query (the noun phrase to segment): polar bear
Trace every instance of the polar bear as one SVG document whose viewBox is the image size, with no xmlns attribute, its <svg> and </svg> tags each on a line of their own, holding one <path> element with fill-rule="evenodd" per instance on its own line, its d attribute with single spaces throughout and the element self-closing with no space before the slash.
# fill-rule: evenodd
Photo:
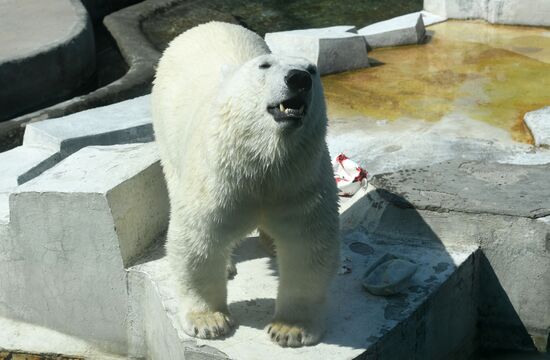
<svg viewBox="0 0 550 360">
<path fill-rule="evenodd" d="M 328 286 L 339 261 L 339 239 L 338 197 L 326 143 L 327 118 L 321 82 L 315 66 L 304 59 L 272 55 L 261 37 L 240 26 L 218 22 L 210 22 L 188 30 L 172 41 L 159 62 L 152 94 L 153 125 L 169 193 L 171 211 L 166 246 L 168 260 L 182 303 L 179 319 L 186 333 L 199 338 L 216 338 L 228 335 L 235 323 L 228 309 L 226 269 L 233 244 L 257 228 L 274 240 L 280 277 L 274 317 L 266 329 L 272 340 L 282 346 L 294 347 L 318 343 L 324 331 L 324 314 Z"/>
</svg>

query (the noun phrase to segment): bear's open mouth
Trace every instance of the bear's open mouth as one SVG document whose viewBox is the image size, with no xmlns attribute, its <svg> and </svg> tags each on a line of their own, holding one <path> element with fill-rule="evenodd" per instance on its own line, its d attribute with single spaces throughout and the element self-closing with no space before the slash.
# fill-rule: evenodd
<svg viewBox="0 0 550 360">
<path fill-rule="evenodd" d="M 275 121 L 280 122 L 295 121 L 299 121 L 303 118 L 306 113 L 306 101 L 300 96 L 295 96 L 280 103 L 276 105 L 268 106 L 267 111 L 274 116 Z"/>
</svg>

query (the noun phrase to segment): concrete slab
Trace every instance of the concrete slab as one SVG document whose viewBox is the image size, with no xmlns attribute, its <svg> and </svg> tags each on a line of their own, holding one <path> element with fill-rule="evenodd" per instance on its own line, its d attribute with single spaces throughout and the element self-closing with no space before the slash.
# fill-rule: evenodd
<svg viewBox="0 0 550 360">
<path fill-rule="evenodd" d="M 425 30 L 422 13 L 412 13 L 370 25 L 358 30 L 358 34 L 364 36 L 367 43 L 371 48 L 387 47 L 394 46 L 416 44 L 420 43 L 424 40 L 425 34 Z"/>
<path fill-rule="evenodd" d="M 524 118 L 525 123 L 531 132 L 535 141 L 535 145 L 543 147 L 550 147 L 550 105 L 541 109 L 527 113 Z"/>
<path fill-rule="evenodd" d="M 2 0 L 0 4 L 0 41 L 3 45 L 0 51 L 0 82 L 11 85 L 0 87 L 0 121 L 7 119 L 66 98 L 82 88 L 95 70 L 95 56 L 93 30 L 85 8 L 76 0 L 65 0 L 61 1 L 49 0 L 37 2 L 30 0 Z M 57 91 L 50 91 L 53 87 Z"/>
<path fill-rule="evenodd" d="M 393 173 L 379 175 L 372 179 L 372 185 L 385 189 L 407 200 L 408 204 L 402 206 L 425 210 L 445 212 L 451 211 L 505 215 L 534 218 L 542 217 L 550 215 L 550 190 L 547 183 L 550 172 L 550 165 L 531 166 L 481 163 L 454 160 L 418 169 L 404 170 Z"/>
<path fill-rule="evenodd" d="M 334 26 L 334 27 L 288 31 L 271 33 L 266 33 L 265 38 L 266 42 L 273 53 L 290 56 L 297 56 L 306 58 L 316 64 L 321 75 L 339 72 L 361 68 L 369 66 L 366 45 L 363 38 L 356 34 L 356 30 L 354 26 Z"/>
<path fill-rule="evenodd" d="M 234 334 L 223 340 L 196 340 L 184 334 L 176 319 L 179 303 L 169 276 L 169 270 L 161 248 L 151 257 L 129 270 L 129 296 L 136 301 L 132 304 L 129 318 L 138 320 L 130 323 L 130 355 L 138 357 L 176 359 L 194 356 L 204 359 L 318 359 L 322 357 L 332 359 L 349 359 L 364 356 L 376 358 L 405 358 L 414 352 L 420 358 L 447 358 L 456 351 L 466 354 L 472 350 L 475 333 L 476 287 L 472 281 L 475 265 L 472 254 L 477 247 L 467 247 L 459 249 L 424 248 L 412 247 L 402 244 L 388 244 L 359 232 L 353 232 L 344 237 L 342 245 L 343 261 L 352 267 L 352 273 L 337 276 L 332 287 L 327 334 L 321 343 L 315 346 L 297 349 L 281 348 L 271 342 L 263 329 L 272 317 L 277 286 L 276 260 L 266 255 L 254 237 L 246 240 L 236 253 L 238 275 L 229 284 L 229 307 L 240 324 Z M 361 279 L 366 269 L 380 255 L 388 252 L 413 261 L 420 267 L 405 293 L 392 297 L 380 297 L 369 294 L 361 287 Z M 370 250 L 368 254 L 352 251 L 358 242 Z M 453 327 L 448 327 L 446 319 L 452 319 Z"/>
<path fill-rule="evenodd" d="M 530 1 L 512 0 L 424 0 L 424 9 L 441 16 L 449 18 L 462 19 L 468 19 L 477 18 L 484 19 L 492 23 L 525 25 L 546 26 L 550 26 L 550 3 L 545 0 L 534 0 Z"/>
<path fill-rule="evenodd" d="M 60 152 L 64 155 L 68 155 L 86 146 L 93 145 L 109 145 L 134 142 L 147 142 L 153 140 L 150 109 L 150 97 L 147 95 L 107 106 L 95 108 L 60 118 L 33 123 L 27 125 L 23 144 L 27 146 L 38 146 Z"/>
<path fill-rule="evenodd" d="M 126 353 L 127 296 L 125 268 L 166 229 L 168 216 L 168 199 L 155 145 L 155 143 L 86 148 L 63 161 L 40 176 L 18 187 L 10 196 L 10 220 L 8 232 L 0 231 L 0 316 L 51 328 L 85 340 L 106 351 L 122 354 Z"/>
</svg>

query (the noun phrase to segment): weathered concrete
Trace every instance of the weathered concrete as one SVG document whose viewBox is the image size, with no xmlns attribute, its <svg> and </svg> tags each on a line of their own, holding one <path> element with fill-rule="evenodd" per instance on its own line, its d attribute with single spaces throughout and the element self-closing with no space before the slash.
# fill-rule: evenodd
<svg viewBox="0 0 550 360">
<path fill-rule="evenodd" d="M 472 280 L 476 262 L 471 255 L 475 247 L 444 251 L 440 248 L 422 248 L 380 243 L 379 239 L 366 237 L 362 232 L 346 234 L 342 245 L 343 261 L 352 266 L 352 273 L 336 277 L 331 292 L 331 304 L 328 317 L 328 331 L 321 343 L 315 346 L 298 349 L 281 348 L 271 342 L 263 330 L 272 316 L 277 286 L 277 273 L 275 259 L 269 257 L 254 238 L 249 239 L 236 251 L 237 276 L 229 282 L 229 307 L 240 324 L 235 333 L 223 340 L 196 340 L 183 333 L 176 317 L 179 305 L 161 248 L 153 257 L 130 269 L 129 288 L 132 299 L 138 299 L 131 308 L 129 319 L 139 319 L 130 325 L 130 355 L 138 357 L 173 359 L 180 359 L 192 353 L 205 359 L 317 359 L 321 358 L 340 359 L 368 356 L 375 358 L 406 358 L 412 354 L 417 358 L 466 358 L 472 350 L 475 333 L 476 288 Z M 405 293 L 392 297 L 380 297 L 368 294 L 361 286 L 361 280 L 364 272 L 371 262 L 385 251 L 415 262 L 420 266 Z M 369 254 L 355 252 L 351 250 L 358 241 L 371 250 Z"/>
<path fill-rule="evenodd" d="M 10 196 L 10 220 L 7 233 L 0 229 L 0 316 L 44 326 L 81 338 L 103 349 L 124 354 L 126 350 L 127 302 L 126 274 L 124 269 L 166 229 L 168 214 L 168 201 L 155 144 L 134 144 L 109 147 L 90 147 L 80 151 L 36 178 L 18 187 Z"/>
<path fill-rule="evenodd" d="M 422 14 L 418 13 L 412 13 L 370 25 L 358 30 L 358 34 L 363 35 L 367 43 L 372 48 L 416 44 L 421 43 L 425 37 L 425 28 Z"/>
<path fill-rule="evenodd" d="M 550 165 L 538 166 L 524 166 L 453 161 L 423 168 L 373 176 L 371 182 L 377 189 L 355 204 L 356 209 L 362 210 L 365 217 L 362 225 L 370 234 L 393 239 L 407 238 L 409 242 L 424 246 L 442 242 L 447 245 L 479 245 L 483 253 L 480 262 L 480 325 L 481 343 L 484 348 L 546 349 L 550 326 L 550 252 L 548 244 L 550 229 L 549 222 L 538 220 L 548 214 L 550 207 L 547 183 Z"/>
<path fill-rule="evenodd" d="M 423 19 L 424 26 L 428 27 L 428 26 L 443 22 L 447 20 L 447 18 L 442 16 L 437 15 L 424 10 L 423 10 L 419 12 L 422 16 L 422 21 Z"/>
<path fill-rule="evenodd" d="M 316 29 L 296 30 L 272 33 L 265 34 L 265 40 L 273 53 L 290 56 L 297 56 L 306 58 L 317 65 L 320 75 L 339 72 L 361 68 L 369 66 L 366 45 L 364 39 L 356 34 L 355 26 L 335 26 L 332 27 Z"/>
<path fill-rule="evenodd" d="M 507 24 L 530 25 L 535 25 L 550 26 L 550 2 L 543 0 L 532 0 L 528 1 L 518 0 L 424 0 L 424 9 L 441 16 L 449 18 L 463 19 L 482 18 L 492 23 Z"/>
<path fill-rule="evenodd" d="M 527 126 L 531 132 L 535 141 L 535 145 L 545 147 L 550 147 L 550 105 L 541 109 L 535 111 L 529 112 L 525 115 L 524 120 Z"/>
<path fill-rule="evenodd" d="M 22 0 L 2 0 L 0 6 L 0 68 L 0 121 L 43 107 L 67 98 L 82 90 L 95 70 L 94 38 L 91 23 L 85 9 L 78 0 L 55 1 L 51 0 L 38 1 Z"/>
</svg>

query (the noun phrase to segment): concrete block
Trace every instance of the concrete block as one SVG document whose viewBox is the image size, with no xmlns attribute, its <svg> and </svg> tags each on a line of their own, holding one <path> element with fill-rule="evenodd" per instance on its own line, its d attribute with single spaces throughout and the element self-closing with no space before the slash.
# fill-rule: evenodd
<svg viewBox="0 0 550 360">
<path fill-rule="evenodd" d="M 524 120 L 527 126 L 531 132 L 535 141 L 535 145 L 543 147 L 550 147 L 550 105 L 541 109 L 535 111 L 529 112 L 525 115 Z"/>
<path fill-rule="evenodd" d="M 342 245 L 343 260 L 353 268 L 351 273 L 337 276 L 330 292 L 331 302 L 328 318 L 328 330 L 322 342 L 316 346 L 296 349 L 278 347 L 269 340 L 264 330 L 273 313 L 277 284 L 276 260 L 267 255 L 255 237 L 247 239 L 236 251 L 236 264 L 238 273 L 234 279 L 229 281 L 229 308 L 240 324 L 235 333 L 223 340 L 198 340 L 185 335 L 181 329 L 176 316 L 180 303 L 175 293 L 162 247 L 158 247 L 151 255 L 129 270 L 129 291 L 132 302 L 129 318 L 138 320 L 130 323 L 130 356 L 152 358 L 178 359 L 193 355 L 201 359 L 344 359 L 373 356 L 373 358 L 408 358 L 404 357 L 385 357 L 396 352 L 403 354 L 417 353 L 419 358 L 446 358 L 458 350 L 467 355 L 473 351 L 476 319 L 476 288 L 472 282 L 475 264 L 472 254 L 477 247 L 463 247 L 459 249 L 423 248 L 380 242 L 379 238 L 370 238 L 360 231 L 345 234 Z M 377 257 L 388 252 L 416 263 L 420 267 L 404 293 L 393 297 L 382 297 L 371 295 L 362 288 L 361 281 L 364 272 Z M 354 252 L 357 241 L 370 250 L 369 254 Z"/>
<path fill-rule="evenodd" d="M 336 26 L 326 28 L 287 31 L 272 33 L 266 33 L 265 38 L 266 42 L 273 53 L 282 55 L 302 57 L 306 58 L 317 65 L 320 75 L 339 72 L 361 68 L 369 66 L 366 45 L 364 39 L 356 34 L 355 26 Z"/>
<path fill-rule="evenodd" d="M 529 1 L 515 0 L 424 0 L 424 9 L 435 14 L 448 18 L 461 19 L 484 19 L 492 23 L 540 26 L 550 26 L 550 2 L 543 0 L 533 0 Z"/>
<path fill-rule="evenodd" d="M 39 176 L 18 187 L 10 196 L 10 221 L 7 233 L 0 240 L 0 316 L 48 327 L 88 341 L 105 350 L 125 354 L 127 345 L 127 309 L 128 299 L 125 268 L 166 230 L 168 215 L 168 199 L 155 145 L 151 143 L 101 147 L 91 147 L 81 150 Z"/>
<path fill-rule="evenodd" d="M 417 44 L 423 41 L 425 36 L 425 30 L 422 13 L 412 13 L 370 25 L 358 30 L 358 34 L 364 36 L 367 43 L 370 47 L 374 48 L 413 44 Z"/>
<path fill-rule="evenodd" d="M 0 121 L 58 102 L 82 90 L 95 70 L 95 49 L 92 25 L 85 9 L 78 0 L 47 0 L 43 1 L 19 0 L 16 5 L 14 1 L 0 1 L 0 42 L 3 46 L 0 50 L 0 81 L 3 85 L 0 89 Z"/>
<path fill-rule="evenodd" d="M 150 97 L 147 95 L 107 106 L 96 108 L 59 118 L 28 124 L 26 129 L 23 146 L 38 146 L 60 152 L 62 156 L 66 156 L 86 146 L 95 145 L 111 145 L 123 143 L 142 142 L 153 141 L 150 107 Z"/>
</svg>

